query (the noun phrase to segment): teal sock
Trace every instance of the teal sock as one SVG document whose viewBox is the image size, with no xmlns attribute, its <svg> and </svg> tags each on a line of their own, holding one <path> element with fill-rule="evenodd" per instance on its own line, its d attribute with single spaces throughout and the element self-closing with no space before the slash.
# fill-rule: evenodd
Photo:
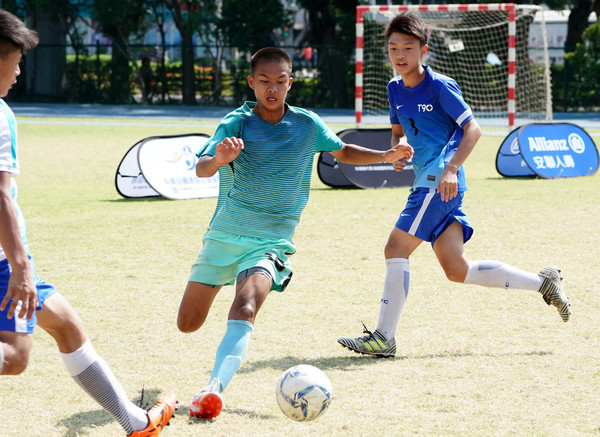
<svg viewBox="0 0 600 437">
<path fill-rule="evenodd" d="M 229 320 L 227 323 L 227 330 L 217 350 L 215 363 L 211 377 L 211 381 L 217 376 L 220 381 L 220 392 L 224 390 L 240 366 L 247 349 L 253 326 L 250 322 L 241 320 Z"/>
</svg>

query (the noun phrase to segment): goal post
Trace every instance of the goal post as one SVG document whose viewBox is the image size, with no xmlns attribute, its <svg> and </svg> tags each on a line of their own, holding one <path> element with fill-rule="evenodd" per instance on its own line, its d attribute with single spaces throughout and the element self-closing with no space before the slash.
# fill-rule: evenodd
<svg viewBox="0 0 600 437">
<path fill-rule="evenodd" d="M 387 22 L 397 14 L 406 11 L 416 13 L 431 26 L 432 32 L 429 42 L 429 49 L 424 58 L 423 63 L 439 73 L 452 77 L 459 84 L 465 100 L 469 104 L 480 123 L 510 128 L 534 120 L 552 121 L 551 77 L 543 11 L 540 6 L 500 3 L 496 4 L 357 5 L 356 34 L 355 116 L 357 126 L 389 123 L 389 105 L 387 95 L 387 84 L 396 75 L 389 61 L 384 33 Z M 534 31 L 543 47 L 529 47 L 529 33 Z M 542 17 L 536 24 L 536 29 L 532 31 L 532 24 L 537 13 Z"/>
</svg>

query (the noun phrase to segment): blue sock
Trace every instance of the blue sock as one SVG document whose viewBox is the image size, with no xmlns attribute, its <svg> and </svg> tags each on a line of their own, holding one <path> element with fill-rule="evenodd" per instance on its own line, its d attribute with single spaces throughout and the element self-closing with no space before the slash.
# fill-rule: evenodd
<svg viewBox="0 0 600 437">
<path fill-rule="evenodd" d="M 238 369 L 246 352 L 253 326 L 250 322 L 241 320 L 229 320 L 227 323 L 227 330 L 217 350 L 215 363 L 211 377 L 211 381 L 217 376 L 220 381 L 220 392 L 224 390 Z"/>
</svg>

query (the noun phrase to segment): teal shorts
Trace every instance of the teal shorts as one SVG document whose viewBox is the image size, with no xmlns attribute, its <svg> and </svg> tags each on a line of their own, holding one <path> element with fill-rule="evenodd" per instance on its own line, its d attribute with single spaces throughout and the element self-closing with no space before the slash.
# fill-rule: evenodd
<svg viewBox="0 0 600 437">
<path fill-rule="evenodd" d="M 273 280 L 271 289 L 277 291 L 283 291 L 291 280 L 292 272 L 289 257 L 297 250 L 291 242 L 282 239 L 272 240 L 241 236 L 213 230 L 208 230 L 203 238 L 203 246 L 196 261 L 192 266 L 189 281 L 218 286 L 235 284 L 237 276 L 243 271 L 257 267 L 266 269 Z"/>
</svg>

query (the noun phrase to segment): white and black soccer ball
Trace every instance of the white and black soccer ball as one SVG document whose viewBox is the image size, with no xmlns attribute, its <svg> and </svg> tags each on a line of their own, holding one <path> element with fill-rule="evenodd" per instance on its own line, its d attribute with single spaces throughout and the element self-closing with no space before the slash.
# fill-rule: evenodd
<svg viewBox="0 0 600 437">
<path fill-rule="evenodd" d="M 321 416 L 328 407 L 331 402 L 332 396 L 332 386 L 330 381 L 326 375 L 319 369 L 313 366 L 305 364 L 301 364 L 290 368 L 283 373 L 278 382 L 276 390 L 276 396 L 278 404 L 284 414 L 291 419 L 298 421 L 311 421 Z"/>
</svg>

